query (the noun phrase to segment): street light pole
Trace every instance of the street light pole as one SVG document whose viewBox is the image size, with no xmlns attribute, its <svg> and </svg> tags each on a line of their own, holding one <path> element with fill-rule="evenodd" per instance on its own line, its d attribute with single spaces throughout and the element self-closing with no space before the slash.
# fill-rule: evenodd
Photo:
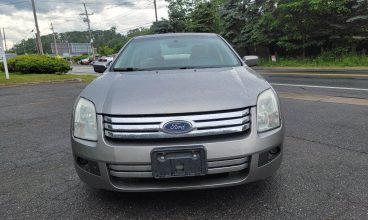
<svg viewBox="0 0 368 220">
<path fill-rule="evenodd" d="M 35 22 L 36 30 L 37 33 L 36 33 L 38 49 L 40 54 L 42 55 L 44 54 L 43 50 L 43 46 L 42 45 L 40 33 L 38 23 L 37 17 L 35 4 L 34 0 L 31 0 L 32 4 L 33 11 L 34 17 Z"/>
</svg>

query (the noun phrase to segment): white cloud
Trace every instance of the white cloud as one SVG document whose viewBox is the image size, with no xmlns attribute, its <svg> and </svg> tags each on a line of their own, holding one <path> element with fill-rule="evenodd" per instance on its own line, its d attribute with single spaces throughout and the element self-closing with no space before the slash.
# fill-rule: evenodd
<svg viewBox="0 0 368 220">
<path fill-rule="evenodd" d="M 103 1 L 91 0 L 85 0 L 89 12 L 94 14 L 90 16 L 92 30 L 104 30 L 114 26 L 116 27 L 118 32 L 125 33 L 130 29 L 142 26 L 147 26 L 155 20 L 155 16 L 153 0 L 135 0 L 137 1 L 128 0 L 124 1 L 120 0 L 107 0 Z M 68 31 L 80 31 L 87 30 L 87 25 L 83 21 L 83 17 L 79 14 L 84 13 L 83 0 L 35 0 L 37 9 L 37 14 L 41 35 L 51 34 L 50 25 L 52 21 L 56 32 L 60 33 Z M 27 1 L 0 0 L 0 25 L 5 26 L 8 47 L 20 42 L 23 38 L 30 38 L 34 36 L 34 22 L 31 4 Z M 157 0 L 158 16 L 159 20 L 162 17 L 167 18 L 167 3 L 163 0 Z"/>
</svg>

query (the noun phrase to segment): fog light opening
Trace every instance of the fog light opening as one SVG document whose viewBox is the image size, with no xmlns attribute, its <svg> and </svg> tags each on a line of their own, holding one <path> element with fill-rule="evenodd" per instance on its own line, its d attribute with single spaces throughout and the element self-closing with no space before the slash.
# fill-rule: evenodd
<svg viewBox="0 0 368 220">
<path fill-rule="evenodd" d="M 262 166 L 270 162 L 276 158 L 280 153 L 281 152 L 281 148 L 279 147 L 275 147 L 270 150 L 259 154 L 258 167 Z"/>
<path fill-rule="evenodd" d="M 268 152 L 272 155 L 278 155 L 280 152 L 280 147 L 276 147 L 272 149 Z"/>
<path fill-rule="evenodd" d="M 77 156 L 76 161 L 79 167 L 86 171 L 95 175 L 96 175 L 100 176 L 100 172 L 99 167 L 97 162 L 92 161 L 84 159 L 80 157 L 78 157 Z"/>
<path fill-rule="evenodd" d="M 77 163 L 82 166 L 88 164 L 88 161 L 82 158 L 78 157 L 77 158 Z"/>
</svg>

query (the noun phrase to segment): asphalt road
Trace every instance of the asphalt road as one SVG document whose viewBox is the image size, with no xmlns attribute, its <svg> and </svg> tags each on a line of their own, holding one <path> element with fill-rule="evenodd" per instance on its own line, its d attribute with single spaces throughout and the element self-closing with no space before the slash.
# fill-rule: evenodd
<svg viewBox="0 0 368 220">
<path fill-rule="evenodd" d="M 364 101 L 368 96 L 368 91 L 361 91 L 306 87 L 274 86 L 280 94 L 289 93 L 297 94 L 295 99 L 282 98 L 286 127 L 284 159 L 281 167 L 274 177 L 263 181 L 236 187 L 208 190 L 150 193 L 118 193 L 91 189 L 79 180 L 74 170 L 69 139 L 69 129 L 71 110 L 74 100 L 85 85 L 79 83 L 0 88 L 0 211 L 2 219 L 182 219 L 364 219 L 368 219 L 368 107 L 364 105 L 331 103 L 298 99 L 298 95 L 325 95 L 351 98 Z M 283 84 L 288 83 L 305 84 L 303 77 L 291 76 L 284 81 L 283 76 L 266 77 L 273 83 Z M 337 83 L 328 86 L 367 87 L 366 81 L 361 82 L 357 79 L 337 79 Z M 306 83 L 322 85 L 319 78 Z"/>
<path fill-rule="evenodd" d="M 69 73 L 74 74 L 98 74 L 93 70 L 93 66 L 91 65 L 74 65 L 73 64 L 71 72 L 70 70 Z"/>
</svg>

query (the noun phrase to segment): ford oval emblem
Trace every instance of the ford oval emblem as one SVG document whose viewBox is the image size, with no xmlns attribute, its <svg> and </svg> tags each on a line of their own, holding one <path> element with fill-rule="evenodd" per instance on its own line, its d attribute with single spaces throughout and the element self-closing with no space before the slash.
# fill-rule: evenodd
<svg viewBox="0 0 368 220">
<path fill-rule="evenodd" d="M 194 128 L 193 123 L 188 121 L 182 120 L 173 120 L 175 121 L 164 122 L 161 127 L 161 130 L 166 133 L 171 134 L 182 134 L 187 133 L 193 130 Z"/>
</svg>

